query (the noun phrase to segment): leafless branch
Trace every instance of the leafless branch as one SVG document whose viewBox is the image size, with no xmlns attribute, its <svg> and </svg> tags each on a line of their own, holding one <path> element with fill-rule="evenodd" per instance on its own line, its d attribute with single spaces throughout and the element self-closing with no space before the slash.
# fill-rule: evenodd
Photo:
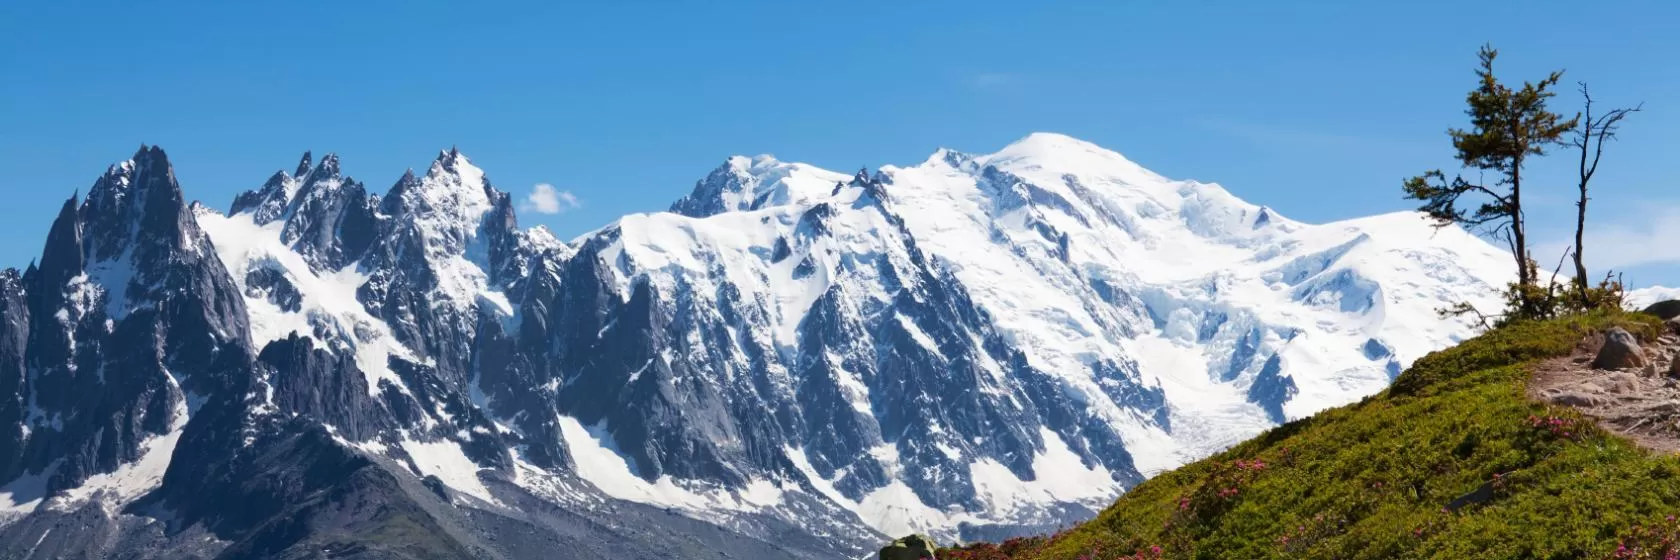
<svg viewBox="0 0 1680 560">
<path fill-rule="evenodd" d="M 1443 317 L 1460 317 L 1466 315 L 1474 315 L 1481 328 L 1485 331 L 1492 329 L 1492 324 L 1494 317 L 1485 314 L 1478 309 L 1472 304 L 1468 302 L 1461 302 L 1453 306 L 1445 308 L 1440 308 L 1436 310 L 1438 314 Z"/>
<path fill-rule="evenodd" d="M 1550 283 L 1554 285 L 1557 283 L 1557 279 L 1561 272 L 1561 269 L 1565 262 L 1573 254 L 1574 246 L 1570 246 L 1565 248 L 1551 276 Z"/>
</svg>

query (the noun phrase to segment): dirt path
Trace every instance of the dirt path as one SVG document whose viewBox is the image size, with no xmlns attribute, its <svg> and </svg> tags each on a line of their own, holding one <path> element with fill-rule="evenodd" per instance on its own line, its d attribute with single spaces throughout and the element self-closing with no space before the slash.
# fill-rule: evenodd
<svg viewBox="0 0 1680 560">
<path fill-rule="evenodd" d="M 1537 365 L 1528 388 L 1528 398 L 1572 407 L 1595 419 L 1602 428 L 1624 436 L 1645 448 L 1661 452 L 1680 452 L 1680 379 L 1669 376 L 1673 361 L 1680 358 L 1680 336 L 1666 333 L 1656 341 L 1645 344 L 1641 349 L 1647 363 L 1644 367 L 1619 370 L 1594 369 L 1592 362 L 1604 343 L 1602 335 L 1592 335 L 1583 340 L 1570 356 L 1546 360 Z"/>
</svg>

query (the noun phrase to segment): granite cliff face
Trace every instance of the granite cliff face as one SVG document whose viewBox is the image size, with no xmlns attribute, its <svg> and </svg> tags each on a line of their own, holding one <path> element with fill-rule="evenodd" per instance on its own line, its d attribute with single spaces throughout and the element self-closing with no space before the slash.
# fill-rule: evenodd
<svg viewBox="0 0 1680 560">
<path fill-rule="evenodd" d="M 1293 418 L 1377 391 L 1408 361 L 1469 333 L 1466 326 L 1433 320 L 1435 306 L 1483 296 L 1505 280 L 1499 251 L 1457 230 L 1434 231 L 1412 213 L 1309 226 L 1239 200 L 1215 185 L 1165 179 L 1095 145 L 1039 133 L 989 156 L 940 151 L 923 164 L 845 175 L 767 158 L 731 158 L 666 213 L 632 215 L 568 243 L 518 225 L 512 201 L 458 150 L 443 151 L 424 173 L 407 172 L 381 196 L 341 172 L 337 156 L 311 157 L 237 198 L 227 214 L 185 203 L 163 151 L 149 147 L 107 172 L 82 201 L 67 201 L 38 264 L 0 278 L 0 482 L 0 543 L 52 555 L 133 551 L 209 557 L 293 556 L 324 549 L 371 557 L 535 557 L 562 546 L 584 557 L 846 557 L 861 554 L 890 534 L 927 531 L 946 537 L 998 537 L 1079 520 L 1143 478 Z"/>
<path fill-rule="evenodd" d="M 48 494 L 80 487 L 92 476 L 113 471 L 173 444 L 186 423 L 211 398 L 237 390 L 251 365 L 245 302 L 192 214 L 187 211 L 166 157 L 159 148 L 145 148 L 131 160 L 108 169 L 82 201 L 67 200 L 52 227 L 41 261 L 20 274 L 13 270 L 0 274 L 1 355 L 7 437 L 0 439 L 0 478 L 10 480 L 28 473 L 39 476 Z"/>
</svg>

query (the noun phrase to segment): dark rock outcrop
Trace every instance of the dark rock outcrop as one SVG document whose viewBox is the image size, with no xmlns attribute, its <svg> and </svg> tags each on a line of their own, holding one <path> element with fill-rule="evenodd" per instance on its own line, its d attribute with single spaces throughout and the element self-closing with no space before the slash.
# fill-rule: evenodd
<svg viewBox="0 0 1680 560">
<path fill-rule="evenodd" d="M 1642 312 L 1646 314 L 1653 315 L 1666 321 L 1680 317 L 1680 300 L 1667 300 L 1655 303 L 1645 308 Z"/>
</svg>

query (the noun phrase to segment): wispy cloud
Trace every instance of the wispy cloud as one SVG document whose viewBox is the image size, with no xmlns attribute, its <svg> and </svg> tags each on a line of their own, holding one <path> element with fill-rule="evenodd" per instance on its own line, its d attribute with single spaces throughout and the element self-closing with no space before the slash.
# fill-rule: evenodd
<svg viewBox="0 0 1680 560">
<path fill-rule="evenodd" d="M 1671 201 L 1647 204 L 1644 211 L 1629 215 L 1589 217 L 1585 238 L 1587 264 L 1594 270 L 1619 270 L 1643 265 L 1666 264 L 1680 264 L 1680 202 Z M 1533 251 L 1538 260 L 1544 255 L 1554 259 L 1572 245 L 1573 231 L 1555 233 Z"/>
<path fill-rule="evenodd" d="M 534 186 L 521 205 L 521 210 L 550 215 L 560 214 L 581 207 L 581 202 L 573 193 L 556 189 L 552 184 L 540 183 Z"/>
</svg>

